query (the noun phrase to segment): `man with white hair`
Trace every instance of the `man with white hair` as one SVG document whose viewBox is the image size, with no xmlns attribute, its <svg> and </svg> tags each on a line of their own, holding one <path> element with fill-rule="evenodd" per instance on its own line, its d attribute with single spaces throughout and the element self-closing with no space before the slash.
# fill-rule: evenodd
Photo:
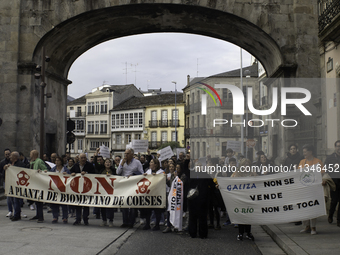
<svg viewBox="0 0 340 255">
<path fill-rule="evenodd" d="M 142 165 L 140 161 L 134 158 L 134 150 L 130 148 L 126 149 L 124 158 L 120 161 L 119 167 L 117 169 L 117 175 L 119 175 L 129 177 L 133 175 L 140 175 L 144 173 Z M 122 228 L 127 227 L 132 228 L 134 224 L 135 220 L 135 212 L 133 208 L 124 208 L 122 209 L 123 219 L 123 223 L 121 226 Z"/>
<path fill-rule="evenodd" d="M 21 199 L 16 197 L 10 197 L 11 200 L 14 208 L 14 216 L 12 217 L 11 218 L 12 221 L 16 221 L 21 220 Z M 25 168 L 26 166 L 23 162 L 19 160 L 20 155 L 19 154 L 17 151 L 13 151 L 10 155 L 10 161 L 11 163 L 4 166 L 4 170 L 6 171 L 10 166 L 22 167 Z"/>
</svg>

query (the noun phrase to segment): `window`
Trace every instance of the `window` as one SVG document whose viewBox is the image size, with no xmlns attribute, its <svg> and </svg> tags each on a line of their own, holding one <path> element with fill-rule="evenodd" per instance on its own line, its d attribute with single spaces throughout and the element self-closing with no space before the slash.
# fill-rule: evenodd
<svg viewBox="0 0 340 255">
<path fill-rule="evenodd" d="M 99 121 L 95 121 L 95 134 L 98 134 L 99 132 Z"/>
<path fill-rule="evenodd" d="M 133 128 L 134 123 L 133 114 L 134 113 L 130 113 L 129 116 L 129 124 L 130 122 L 129 128 Z"/>
<path fill-rule="evenodd" d="M 139 118 L 138 127 L 143 127 L 143 113 L 139 113 Z"/>
<path fill-rule="evenodd" d="M 168 139 L 167 138 L 167 131 L 162 131 L 161 134 L 161 139 L 162 143 L 166 143 Z"/>
<path fill-rule="evenodd" d="M 333 70 L 333 58 L 331 58 L 329 57 L 327 64 L 327 73 Z"/>
<path fill-rule="evenodd" d="M 84 129 L 84 120 L 77 120 L 75 121 L 76 127 L 75 129 L 79 131 L 83 131 Z"/>
<path fill-rule="evenodd" d="M 83 141 L 84 140 L 80 139 L 77 141 L 78 153 L 79 153 L 83 151 Z"/>
<path fill-rule="evenodd" d="M 206 142 L 203 142 L 202 145 L 202 157 L 206 157 Z"/>
<path fill-rule="evenodd" d="M 131 141 L 131 134 L 127 134 L 126 136 L 125 134 L 126 144 L 129 144 Z"/>
<path fill-rule="evenodd" d="M 161 113 L 161 126 L 164 127 L 168 126 L 168 111 L 166 110 L 162 110 Z"/>
<path fill-rule="evenodd" d="M 141 140 L 141 134 L 135 134 L 135 140 Z"/>
<path fill-rule="evenodd" d="M 103 134 L 107 134 L 107 121 L 100 121 L 100 133 Z"/>
<path fill-rule="evenodd" d="M 99 102 L 95 102 L 95 113 L 98 114 L 99 114 Z"/>
<path fill-rule="evenodd" d="M 155 132 L 151 132 L 151 141 L 157 141 L 157 132 L 153 131 Z"/>
<path fill-rule="evenodd" d="M 101 101 L 100 104 L 100 112 L 103 113 L 107 113 L 107 101 Z"/>
<path fill-rule="evenodd" d="M 71 147 L 69 147 L 71 152 L 74 152 L 74 143 L 68 145 Z"/>
<path fill-rule="evenodd" d="M 76 117 L 81 117 L 82 115 L 81 111 L 81 107 L 77 107 L 77 110 Z"/>
<path fill-rule="evenodd" d="M 74 107 L 70 107 L 70 110 L 74 110 Z"/>
<path fill-rule="evenodd" d="M 89 121 L 88 124 L 88 129 L 87 127 L 88 131 L 88 134 L 93 134 L 94 132 L 94 122 L 93 121 Z"/>
<path fill-rule="evenodd" d="M 116 144 L 120 145 L 121 143 L 122 145 L 122 135 L 116 135 Z"/>
<path fill-rule="evenodd" d="M 94 114 L 94 102 L 89 102 L 88 105 L 88 114 Z"/>
<path fill-rule="evenodd" d="M 95 150 L 101 146 L 104 145 L 108 147 L 109 147 L 109 142 L 101 141 L 91 141 L 90 144 L 90 150 Z"/>
<path fill-rule="evenodd" d="M 179 126 L 178 115 L 178 109 L 174 110 L 172 110 L 172 126 Z"/>
<path fill-rule="evenodd" d="M 138 128 L 142 128 L 143 126 L 143 113 L 130 113 L 126 114 L 112 114 L 112 115 L 111 119 L 112 129 L 119 129 Z"/>
<path fill-rule="evenodd" d="M 177 132 L 173 131 L 172 132 L 172 141 L 177 141 Z"/>
</svg>

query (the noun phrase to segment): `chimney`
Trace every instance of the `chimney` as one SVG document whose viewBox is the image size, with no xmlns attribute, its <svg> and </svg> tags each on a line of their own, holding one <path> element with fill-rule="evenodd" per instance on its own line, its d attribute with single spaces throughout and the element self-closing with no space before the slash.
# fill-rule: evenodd
<svg viewBox="0 0 340 255">
<path fill-rule="evenodd" d="M 187 86 L 189 86 L 190 82 L 190 75 L 187 75 Z"/>
</svg>

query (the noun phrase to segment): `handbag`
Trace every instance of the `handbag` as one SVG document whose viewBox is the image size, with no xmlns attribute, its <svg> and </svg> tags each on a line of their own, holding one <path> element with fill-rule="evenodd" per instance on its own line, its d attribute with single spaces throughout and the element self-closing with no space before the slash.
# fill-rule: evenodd
<svg viewBox="0 0 340 255">
<path fill-rule="evenodd" d="M 197 185 L 196 188 L 193 188 L 189 190 L 187 195 L 187 199 L 191 200 L 195 198 L 199 195 L 199 191 Z"/>
</svg>

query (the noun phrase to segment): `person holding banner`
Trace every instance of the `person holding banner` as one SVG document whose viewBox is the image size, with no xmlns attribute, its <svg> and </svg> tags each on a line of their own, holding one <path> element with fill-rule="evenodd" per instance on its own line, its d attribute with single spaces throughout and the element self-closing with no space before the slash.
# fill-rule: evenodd
<svg viewBox="0 0 340 255">
<path fill-rule="evenodd" d="M 114 212 L 114 208 L 110 208 L 102 207 L 101 209 L 100 207 L 102 218 L 102 222 L 100 226 L 107 226 L 107 217 L 109 220 L 109 227 L 113 227 Z M 112 165 L 111 160 L 107 158 L 104 162 L 104 165 L 105 167 L 101 173 L 102 174 L 108 176 L 112 175 L 116 175 L 116 170 Z"/>
<path fill-rule="evenodd" d="M 79 162 L 74 165 L 72 174 L 73 176 L 77 173 L 81 173 L 83 175 L 88 174 L 86 173 L 95 174 L 95 170 L 93 164 L 87 161 L 87 158 L 85 153 L 81 153 L 79 156 Z M 75 225 L 80 225 L 81 221 L 81 215 L 83 217 L 84 225 L 88 226 L 89 207 L 85 206 L 76 206 L 76 221 L 72 224 Z M 82 214 L 82 210 L 83 211 L 83 215 Z"/>
<path fill-rule="evenodd" d="M 303 146 L 303 155 L 306 159 L 301 160 L 298 167 L 300 169 L 304 168 L 307 170 L 305 171 L 320 172 L 321 169 L 321 172 L 323 175 L 325 172 L 323 169 L 323 165 L 322 161 L 314 156 L 314 149 L 313 145 L 312 145 L 307 144 Z M 313 235 L 317 234 L 316 229 L 316 218 L 311 219 L 303 221 L 303 225 L 306 227 L 304 229 L 299 232 L 301 233 L 309 233 L 310 231 L 311 235 Z M 326 184 L 326 180 L 322 180 L 322 185 Z"/>
<path fill-rule="evenodd" d="M 126 149 L 124 158 L 121 161 L 118 168 L 117 169 L 117 175 L 126 176 L 124 177 L 129 177 L 133 175 L 140 175 L 144 173 L 141 162 L 140 161 L 135 159 L 134 156 L 134 150 L 131 148 L 127 148 L 129 149 Z M 133 226 L 135 222 L 135 210 L 132 208 L 124 208 L 122 209 L 123 219 L 123 223 L 120 227 L 124 228 L 126 227 L 133 228 Z"/>
<path fill-rule="evenodd" d="M 22 200 L 21 198 L 13 197 L 8 197 L 13 205 L 14 209 L 14 213 L 12 217 L 10 219 L 13 221 L 17 221 L 21 219 L 21 204 Z M 6 165 L 3 168 L 5 172 L 11 165 L 14 166 L 19 167 L 26 168 L 27 165 L 26 165 L 22 162 L 19 160 L 19 154 L 17 151 L 13 151 L 10 155 L 10 163 Z"/>
<path fill-rule="evenodd" d="M 173 180 L 176 178 L 175 167 L 176 166 L 172 163 L 168 165 L 169 171 L 168 175 L 167 173 L 167 177 L 166 186 L 167 184 L 166 191 L 166 196 L 167 198 L 169 197 L 170 193 L 170 189 L 172 185 Z M 167 214 L 167 226 L 165 230 L 163 230 L 163 233 L 168 233 L 172 231 L 171 229 L 172 225 L 170 221 L 170 213 L 168 209 Z M 167 208 L 169 208 L 168 201 L 168 199 L 167 200 Z"/>
<path fill-rule="evenodd" d="M 239 169 L 244 168 L 251 167 L 251 162 L 249 159 L 245 158 L 240 162 L 240 167 L 230 176 L 233 177 L 245 177 L 256 176 L 256 173 L 254 172 L 248 171 L 242 171 Z M 238 224 L 239 232 L 238 237 L 237 235 L 237 240 L 242 241 L 244 233 L 246 232 L 246 238 L 251 240 L 254 241 L 254 237 L 251 232 L 251 225 L 243 224 Z"/>
<path fill-rule="evenodd" d="M 155 158 L 150 161 L 150 168 L 142 175 L 148 175 L 152 174 L 153 175 L 160 174 L 164 174 L 164 172 L 160 167 L 160 163 L 158 159 Z M 151 229 L 154 231 L 160 230 L 160 225 L 161 215 L 163 211 L 163 209 L 158 208 L 156 209 L 155 207 L 154 211 L 156 218 L 156 223 L 154 227 Z M 148 208 L 144 208 L 146 209 L 142 209 L 144 216 L 145 214 L 146 221 L 145 225 L 143 228 L 143 230 L 147 230 L 151 228 L 150 226 L 150 222 L 151 214 L 152 210 Z"/>
<path fill-rule="evenodd" d="M 63 208 L 62 209 L 62 220 L 64 224 L 67 224 L 68 220 L 68 206 L 66 205 L 55 204 L 51 203 L 50 206 L 52 210 L 53 219 L 52 222 L 54 224 L 58 222 L 59 212 L 59 207 Z M 61 157 L 57 156 L 55 160 L 56 166 L 55 166 L 49 171 L 54 172 L 66 174 L 71 174 L 71 173 L 67 167 L 63 165 L 63 161 Z"/>
<path fill-rule="evenodd" d="M 39 152 L 36 150 L 32 150 L 30 153 L 30 160 L 31 158 L 30 165 L 30 169 L 34 169 L 39 171 L 42 170 L 47 170 L 47 167 L 44 161 L 39 158 Z M 35 216 L 29 220 L 37 220 L 37 223 L 42 223 L 44 222 L 43 209 L 43 203 L 41 202 L 35 202 L 36 206 L 36 216 Z"/>
</svg>

